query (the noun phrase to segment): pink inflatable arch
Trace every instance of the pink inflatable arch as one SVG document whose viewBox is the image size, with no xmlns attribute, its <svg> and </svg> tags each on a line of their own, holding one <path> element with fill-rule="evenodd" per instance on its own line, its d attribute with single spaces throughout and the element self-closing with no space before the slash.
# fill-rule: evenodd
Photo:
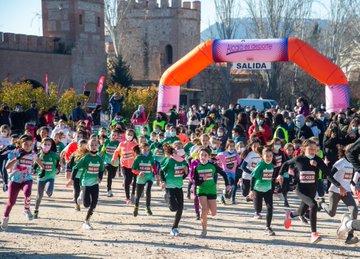
<svg viewBox="0 0 360 259">
<path fill-rule="evenodd" d="M 157 111 L 166 112 L 174 105 L 179 106 L 180 86 L 196 75 L 212 63 L 217 62 L 265 62 L 292 61 L 304 70 L 310 75 L 322 83 L 326 85 L 326 108 L 328 112 L 337 111 L 341 109 L 346 109 L 349 105 L 349 87 L 348 82 L 342 70 L 319 52 L 303 41 L 295 38 L 281 38 L 283 39 L 239 40 L 210 40 L 200 44 L 165 71 L 160 80 Z"/>
</svg>

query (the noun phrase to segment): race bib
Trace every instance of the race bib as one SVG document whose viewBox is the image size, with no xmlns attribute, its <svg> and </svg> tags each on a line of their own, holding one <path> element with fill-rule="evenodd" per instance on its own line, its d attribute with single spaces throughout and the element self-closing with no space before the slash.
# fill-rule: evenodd
<svg viewBox="0 0 360 259">
<path fill-rule="evenodd" d="M 350 182 L 352 179 L 353 174 L 351 173 L 345 173 L 344 176 L 344 181 L 346 181 Z"/>
<path fill-rule="evenodd" d="M 151 173 L 151 164 L 140 163 L 139 167 L 139 171 L 143 173 Z"/>
<path fill-rule="evenodd" d="M 265 170 L 264 169 L 263 174 L 262 180 L 267 180 L 265 181 L 272 180 L 273 172 L 273 170 Z"/>
<path fill-rule="evenodd" d="M 108 146 L 106 149 L 106 154 L 111 155 L 113 155 L 116 149 L 116 147 L 112 147 Z"/>
<path fill-rule="evenodd" d="M 49 162 L 42 162 L 42 163 L 44 166 L 45 171 L 49 172 L 52 171 L 52 167 L 53 163 Z"/>
<path fill-rule="evenodd" d="M 281 166 L 282 158 L 281 156 L 275 156 L 275 161 L 276 161 L 275 165 L 276 163 L 275 167 L 280 167 Z"/>
<path fill-rule="evenodd" d="M 316 175 L 314 171 L 301 171 L 300 174 L 300 183 L 315 183 L 316 177 Z"/>
<path fill-rule="evenodd" d="M 131 152 L 124 152 L 122 156 L 122 159 L 125 160 L 129 160 L 133 158 L 133 153 Z"/>
<path fill-rule="evenodd" d="M 86 171 L 90 174 L 97 174 L 99 173 L 99 169 L 100 165 L 98 164 L 94 164 L 90 163 L 88 167 L 88 171 Z"/>
<path fill-rule="evenodd" d="M 230 156 L 225 158 L 226 168 L 230 170 L 233 169 L 234 166 L 236 162 L 237 161 L 236 156 Z"/>
<path fill-rule="evenodd" d="M 175 166 L 175 170 L 174 177 L 182 177 L 183 175 L 184 170 L 184 166 Z"/>
<path fill-rule="evenodd" d="M 204 178 L 203 179 L 207 178 L 206 181 L 213 180 L 212 171 L 211 169 L 201 169 L 203 170 L 198 170 L 198 171 L 200 178 Z"/>
</svg>

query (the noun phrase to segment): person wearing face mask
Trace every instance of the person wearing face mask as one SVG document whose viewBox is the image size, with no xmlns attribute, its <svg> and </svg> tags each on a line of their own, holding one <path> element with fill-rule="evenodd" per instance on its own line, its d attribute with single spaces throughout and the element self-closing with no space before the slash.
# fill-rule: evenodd
<svg viewBox="0 0 360 259">
<path fill-rule="evenodd" d="M 309 121 L 307 125 L 306 125 L 304 116 L 300 114 L 301 115 L 297 115 L 295 119 L 296 131 L 296 138 L 304 140 L 309 138 L 313 136 L 313 133 L 310 127 L 311 127 L 311 125 Z"/>
<path fill-rule="evenodd" d="M 346 143 L 343 135 L 340 130 L 337 122 L 331 122 L 329 126 L 325 132 L 324 137 L 323 144 L 325 156 L 329 167 L 332 167 L 334 164 L 338 159 L 338 151 L 337 146 L 339 145 L 343 145 L 343 147 Z"/>
<path fill-rule="evenodd" d="M 39 214 L 39 209 L 45 190 L 48 197 L 52 197 L 54 187 L 54 183 L 57 170 L 59 170 L 59 164 L 60 158 L 55 152 L 51 151 L 52 142 L 50 138 L 45 138 L 41 143 L 41 150 L 37 156 L 42 163 L 45 169 L 37 168 L 38 184 L 37 194 L 34 213 L 34 219 L 37 219 Z M 34 169 L 36 169 L 37 165 L 38 164 L 34 165 Z"/>
<path fill-rule="evenodd" d="M 320 169 L 326 177 L 330 172 L 329 167 L 316 155 L 317 151 L 317 147 L 315 142 L 310 140 L 304 140 L 303 147 L 304 154 L 287 161 L 281 167 L 277 180 L 281 185 L 283 182 L 283 176 L 285 172 L 288 172 L 289 168 L 296 168 L 295 172 L 294 179 L 297 184 L 296 193 L 301 200 L 301 204 L 297 211 L 293 212 L 289 211 L 286 212 L 284 224 L 285 230 L 290 228 L 292 219 L 304 215 L 308 208 L 310 208 L 310 217 L 311 235 L 310 242 L 315 244 L 321 241 L 321 237 L 317 232 L 317 217 L 318 205 L 315 200 L 318 184 Z"/>
<path fill-rule="evenodd" d="M 285 117 L 284 120 L 287 125 L 288 136 L 289 142 L 287 143 L 291 143 L 294 138 L 295 140 L 295 136 L 296 130 L 295 132 L 296 126 L 294 122 L 291 118 L 292 117 Z"/>
<path fill-rule="evenodd" d="M 264 145 L 266 144 L 271 136 L 271 132 L 269 127 L 265 123 L 265 118 L 263 114 L 257 114 L 257 116 L 253 123 L 250 127 L 248 132 L 248 136 L 249 140 L 250 138 L 254 133 L 260 141 L 261 144 Z"/>
<path fill-rule="evenodd" d="M 166 191 L 166 199 L 168 203 L 170 211 L 176 212 L 174 222 L 171 230 L 169 235 L 176 236 L 181 235 L 178 229 L 180 221 L 182 216 L 184 204 L 183 189 L 183 180 L 187 177 L 188 173 L 188 169 L 187 162 L 179 155 L 181 154 L 180 149 L 176 150 L 175 148 L 171 146 L 166 142 L 164 145 L 165 158 L 166 157 L 161 165 L 160 178 L 161 176 L 161 188 Z"/>
<path fill-rule="evenodd" d="M 346 114 L 343 112 L 341 112 L 336 115 L 336 120 L 338 123 L 339 128 L 342 134 L 345 135 L 346 135 L 349 125 L 347 124 L 349 123 L 346 118 Z"/>
<path fill-rule="evenodd" d="M 231 191 L 230 196 L 224 189 L 222 196 L 221 195 L 221 200 L 223 204 L 226 204 L 225 199 L 226 198 L 231 198 L 232 205 L 236 203 L 235 198 L 236 197 L 237 183 L 239 179 L 237 179 L 239 168 L 242 161 L 235 149 L 235 142 L 231 139 L 227 141 L 226 146 L 226 151 L 220 153 L 214 158 L 219 161 L 220 161 L 220 165 L 222 169 L 227 175 L 228 180 L 230 185 L 231 185 Z"/>
<path fill-rule="evenodd" d="M 167 143 L 172 144 L 177 141 L 181 141 L 180 140 L 177 136 L 177 131 L 175 127 L 171 125 L 170 130 L 168 134 L 170 135 L 168 136 L 164 139 L 162 143 Z"/>
<path fill-rule="evenodd" d="M 360 134 L 359 130 L 360 126 L 360 119 L 358 118 L 353 118 L 350 123 L 348 128 L 347 133 L 345 136 L 345 140 L 346 144 L 350 144 L 353 143 L 359 138 Z"/>
<path fill-rule="evenodd" d="M 138 145 L 134 130 L 128 129 L 125 134 L 127 139 L 123 142 L 121 142 L 115 151 L 112 158 L 111 163 L 114 164 L 120 155 L 120 164 L 122 171 L 124 175 L 124 182 L 126 201 L 125 199 L 126 204 L 131 204 L 134 200 L 136 185 L 136 176 L 132 172 L 132 167 L 135 157 L 134 147 Z M 133 186 L 130 200 L 130 184 L 133 182 Z"/>
<path fill-rule="evenodd" d="M 88 142 L 88 147 L 89 153 L 79 160 L 77 164 L 74 167 L 73 172 L 73 176 L 80 172 L 81 186 L 83 186 L 83 195 L 81 195 L 83 199 L 83 203 L 84 207 L 88 209 L 83 225 L 83 229 L 89 230 L 93 229 L 90 223 L 90 219 L 97 205 L 99 194 L 99 185 L 102 180 L 104 171 L 105 171 L 103 159 L 98 155 L 98 141 L 94 139 L 90 139 Z"/>
<path fill-rule="evenodd" d="M 154 175 L 157 175 L 157 172 L 153 157 L 152 156 L 149 151 L 149 145 L 145 143 L 138 146 L 134 147 L 134 151 L 137 155 L 132 166 L 133 173 L 137 175 L 136 182 L 136 194 L 135 205 L 133 215 L 135 217 L 137 217 L 139 209 L 139 205 L 140 199 L 144 190 L 146 184 L 146 207 L 147 215 L 149 216 L 153 215 L 150 207 L 151 203 L 151 188 L 153 184 L 154 180 Z"/>
<path fill-rule="evenodd" d="M 37 103 L 36 101 L 32 101 L 31 103 L 31 107 L 25 112 L 26 116 L 27 122 L 32 121 L 34 121 L 37 126 L 39 125 L 39 109 L 37 107 Z"/>
<path fill-rule="evenodd" d="M 8 160 L 8 155 L 16 148 L 16 144 L 18 140 L 19 136 L 16 134 L 12 134 L 11 136 L 9 145 L 5 146 L 0 152 L 0 170 L 2 178 L 3 187 L 3 191 L 6 192 L 8 189 L 8 173 L 6 169 L 6 164 Z"/>
<path fill-rule="evenodd" d="M 305 117 L 309 115 L 310 115 L 310 110 L 309 105 L 306 99 L 302 97 L 300 97 L 296 100 L 296 104 L 299 108 L 300 107 L 297 113 L 300 115 L 300 114 L 304 116 Z"/>
<path fill-rule="evenodd" d="M 274 130 L 273 137 L 279 139 L 285 144 L 289 142 L 289 135 L 287 125 L 285 122 L 282 114 L 276 114 L 274 118 L 274 122 L 273 129 Z"/>
<path fill-rule="evenodd" d="M 285 185 L 283 190 L 282 185 L 278 184 L 275 180 L 277 177 L 279 173 L 279 171 L 282 165 L 287 159 L 287 158 L 282 148 L 282 143 L 280 139 L 274 138 L 271 143 L 272 150 L 273 154 L 273 162 L 274 166 L 273 179 L 273 190 L 274 194 L 276 194 L 280 200 L 284 200 L 284 205 L 285 207 L 289 207 L 287 196 L 283 195 L 287 193 L 286 187 Z"/>
<path fill-rule="evenodd" d="M 221 150 L 225 150 L 226 143 L 227 141 L 227 137 L 225 133 L 225 129 L 223 127 L 219 127 L 217 130 L 216 136 L 219 141 L 221 142 L 220 147 Z"/>
</svg>

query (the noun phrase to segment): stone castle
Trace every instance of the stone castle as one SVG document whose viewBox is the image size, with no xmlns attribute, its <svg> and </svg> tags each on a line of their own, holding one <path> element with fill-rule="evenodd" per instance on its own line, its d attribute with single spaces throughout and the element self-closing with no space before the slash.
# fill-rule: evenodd
<svg viewBox="0 0 360 259">
<path fill-rule="evenodd" d="M 103 0 L 42 0 L 43 37 L 32 36 L 19 34 L 5 33 L 0 33 L 0 80 L 10 80 L 11 82 L 31 80 L 44 86 L 44 79 L 46 72 L 48 75 L 48 81 L 56 83 L 62 91 L 72 86 L 79 92 L 86 90 L 93 92 L 101 75 L 106 75 L 106 61 L 104 27 L 104 4 Z"/>
</svg>

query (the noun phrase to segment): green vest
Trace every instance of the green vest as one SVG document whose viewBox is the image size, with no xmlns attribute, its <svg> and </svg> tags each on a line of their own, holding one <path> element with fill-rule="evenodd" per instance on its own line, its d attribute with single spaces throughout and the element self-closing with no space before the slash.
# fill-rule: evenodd
<svg viewBox="0 0 360 259">
<path fill-rule="evenodd" d="M 274 136 L 275 139 L 277 136 L 279 128 L 280 129 L 282 130 L 284 135 L 285 141 L 287 144 L 289 141 L 288 131 L 284 128 L 280 126 L 279 125 L 275 131 Z"/>
<path fill-rule="evenodd" d="M 153 130 L 155 130 L 156 126 L 159 126 L 161 129 L 163 131 L 165 127 L 166 121 L 162 121 L 158 122 L 156 119 L 154 122 L 153 120 Z"/>
</svg>

